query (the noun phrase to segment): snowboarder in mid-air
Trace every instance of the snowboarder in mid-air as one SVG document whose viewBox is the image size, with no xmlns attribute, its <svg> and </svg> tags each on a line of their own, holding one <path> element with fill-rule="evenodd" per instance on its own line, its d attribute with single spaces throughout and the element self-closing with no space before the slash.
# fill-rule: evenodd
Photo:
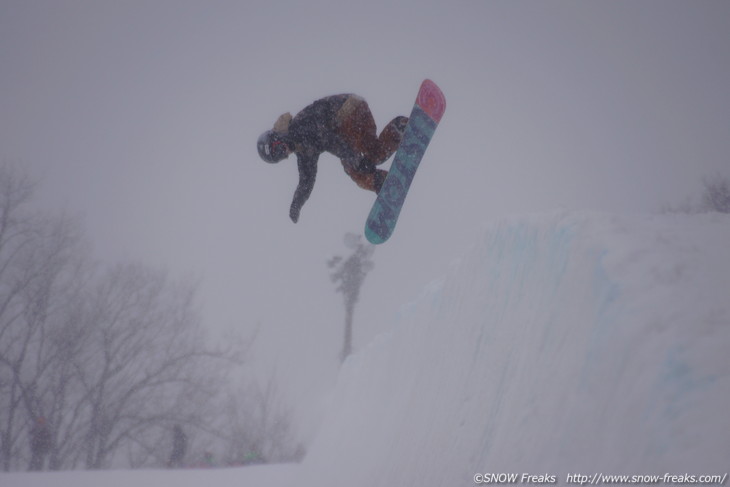
<svg viewBox="0 0 730 487">
<path fill-rule="evenodd" d="M 290 209 L 290 218 L 297 223 L 303 205 L 310 196 L 315 181 L 319 156 L 324 152 L 329 152 L 339 158 L 346 173 L 362 188 L 379 193 L 388 171 L 375 168 L 386 161 L 398 148 L 409 118 L 400 115 L 386 125 L 378 136 L 375 121 L 367 103 L 363 98 L 353 94 L 342 94 L 323 98 L 302 109 L 294 118 L 289 112 L 280 116 L 272 129 L 265 132 L 258 139 L 257 146 L 260 157 L 268 163 L 276 163 L 286 158 L 292 153 L 296 154 L 299 173 L 299 180 Z"/>
</svg>

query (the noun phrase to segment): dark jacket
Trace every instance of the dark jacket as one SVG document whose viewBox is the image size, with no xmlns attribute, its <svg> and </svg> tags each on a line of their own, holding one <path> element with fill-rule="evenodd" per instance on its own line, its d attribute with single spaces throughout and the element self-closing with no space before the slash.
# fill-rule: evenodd
<svg viewBox="0 0 730 487">
<path fill-rule="evenodd" d="M 316 179 L 318 158 L 324 152 L 329 152 L 344 161 L 349 160 L 356 161 L 358 156 L 345 140 L 340 132 L 337 119 L 337 113 L 348 98 L 353 95 L 347 94 L 328 96 L 316 101 L 299 112 L 290 122 L 287 137 L 296 154 L 299 172 L 299 182 L 292 201 L 290 215 L 296 222 L 300 209 L 310 196 Z"/>
<path fill-rule="evenodd" d="M 52 444 L 52 435 L 45 421 L 46 420 L 38 420 L 31 431 L 31 450 L 33 454 L 45 455 L 51 450 Z"/>
</svg>

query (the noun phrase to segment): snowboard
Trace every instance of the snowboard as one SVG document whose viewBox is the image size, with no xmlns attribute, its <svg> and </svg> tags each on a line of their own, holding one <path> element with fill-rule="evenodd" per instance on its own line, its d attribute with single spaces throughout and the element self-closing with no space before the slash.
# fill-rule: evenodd
<svg viewBox="0 0 730 487">
<path fill-rule="evenodd" d="M 365 237 L 373 244 L 382 244 L 392 235 L 409 189 L 425 151 L 445 111 L 446 103 L 443 93 L 433 81 L 426 79 L 421 85 L 400 145 L 396 152 L 387 176 L 371 210 L 365 226 Z"/>
</svg>

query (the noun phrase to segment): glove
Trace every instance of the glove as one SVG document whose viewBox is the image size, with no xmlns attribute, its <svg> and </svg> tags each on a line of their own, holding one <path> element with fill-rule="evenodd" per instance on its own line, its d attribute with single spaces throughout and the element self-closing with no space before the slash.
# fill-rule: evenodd
<svg viewBox="0 0 730 487">
<path fill-rule="evenodd" d="M 375 172 L 375 164 L 371 162 L 368 158 L 364 157 L 360 160 L 360 161 L 358 165 L 358 172 L 367 173 L 371 173 Z"/>
<path fill-rule="evenodd" d="M 292 223 L 297 223 L 299 218 L 300 212 L 300 208 L 298 208 L 293 205 L 290 208 L 290 219 L 294 222 Z"/>
</svg>

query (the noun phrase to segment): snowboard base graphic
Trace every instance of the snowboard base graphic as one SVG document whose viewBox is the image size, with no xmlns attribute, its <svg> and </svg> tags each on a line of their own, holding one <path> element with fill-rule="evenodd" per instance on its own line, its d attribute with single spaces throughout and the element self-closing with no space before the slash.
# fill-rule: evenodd
<svg viewBox="0 0 730 487">
<path fill-rule="evenodd" d="M 409 189 L 425 151 L 445 111 L 446 103 L 443 93 L 433 81 L 426 79 L 421 85 L 400 145 L 396 153 L 388 174 L 370 212 L 365 228 L 365 234 L 368 241 L 374 244 L 383 243 L 392 235 Z"/>
</svg>

